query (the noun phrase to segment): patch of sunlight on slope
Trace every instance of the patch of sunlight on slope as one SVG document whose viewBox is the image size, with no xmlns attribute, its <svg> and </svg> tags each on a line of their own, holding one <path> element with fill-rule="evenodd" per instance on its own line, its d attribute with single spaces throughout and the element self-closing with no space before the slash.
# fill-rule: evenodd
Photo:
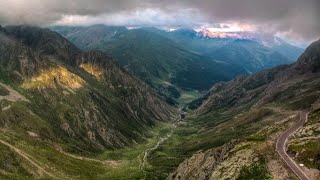
<svg viewBox="0 0 320 180">
<path fill-rule="evenodd" d="M 64 67 L 60 66 L 52 68 L 50 68 L 45 70 L 41 70 L 39 74 L 29 80 L 25 81 L 22 86 L 23 88 L 30 89 L 39 89 L 54 88 L 61 87 L 69 89 L 78 89 L 82 87 L 85 83 L 85 81 L 80 77 L 74 74 L 69 71 Z"/>
<path fill-rule="evenodd" d="M 80 67 L 86 71 L 87 72 L 91 74 L 96 77 L 96 78 L 100 80 L 101 79 L 104 72 L 105 71 L 101 68 L 97 66 L 87 63 L 83 64 L 85 63 L 81 64 L 80 63 Z"/>
</svg>

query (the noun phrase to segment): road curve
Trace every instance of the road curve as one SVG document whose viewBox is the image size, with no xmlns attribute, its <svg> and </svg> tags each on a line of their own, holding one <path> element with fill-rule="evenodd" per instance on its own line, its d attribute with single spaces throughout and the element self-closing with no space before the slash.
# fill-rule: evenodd
<svg viewBox="0 0 320 180">
<path fill-rule="evenodd" d="M 289 156 L 286 151 L 286 145 L 289 137 L 292 135 L 305 124 L 308 118 L 308 112 L 301 112 L 299 121 L 282 133 L 279 137 L 276 144 L 276 150 L 278 153 L 286 163 L 291 170 L 297 175 L 299 179 L 304 180 L 310 180 L 306 174 L 303 171 Z"/>
</svg>

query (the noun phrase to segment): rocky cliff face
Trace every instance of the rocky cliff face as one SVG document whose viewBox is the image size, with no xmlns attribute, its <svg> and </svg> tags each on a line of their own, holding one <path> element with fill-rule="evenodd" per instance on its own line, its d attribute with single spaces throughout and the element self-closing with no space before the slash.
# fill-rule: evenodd
<svg viewBox="0 0 320 180">
<path fill-rule="evenodd" d="M 293 69 L 301 73 L 315 73 L 320 71 L 320 40 L 311 44 L 299 58 L 297 62 L 294 66 Z"/>
<path fill-rule="evenodd" d="M 212 149 L 210 149 L 205 152 L 199 152 L 193 155 L 190 159 L 186 159 L 183 163 L 182 162 L 176 170 L 176 171 L 171 174 L 167 179 L 178 180 L 182 179 L 199 180 L 203 180 L 210 179 L 212 173 L 217 166 L 226 159 L 229 155 L 230 150 L 234 148 L 240 141 L 239 140 L 235 140 L 220 147 Z"/>
<path fill-rule="evenodd" d="M 32 118 L 39 118 L 49 124 L 46 130 L 38 130 L 30 125 L 31 129 L 42 138 L 71 143 L 72 148 L 78 150 L 82 149 L 93 150 L 126 146 L 134 142 L 141 141 L 144 137 L 144 133 L 158 121 L 169 121 L 175 117 L 177 111 L 161 101 L 155 93 L 141 81 L 129 74 L 123 69 L 113 62 L 111 58 L 98 51 L 83 52 L 61 36 L 47 29 L 25 26 L 13 26 L 0 29 L 0 78 L 4 83 L 13 87 L 24 95 L 30 100 L 30 104 L 23 104 L 32 114 Z M 15 124 L 9 120 L 4 120 L 6 127 L 20 126 L 20 123 Z M 17 121 L 23 123 L 23 117 L 17 116 Z"/>
</svg>

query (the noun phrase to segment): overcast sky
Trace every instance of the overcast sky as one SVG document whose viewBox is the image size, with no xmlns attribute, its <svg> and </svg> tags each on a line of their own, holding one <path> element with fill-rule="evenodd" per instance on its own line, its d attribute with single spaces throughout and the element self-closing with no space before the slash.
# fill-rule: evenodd
<svg viewBox="0 0 320 180">
<path fill-rule="evenodd" d="M 27 24 L 44 26 L 53 25 L 86 25 L 99 24 L 129 26 L 133 26 L 137 27 L 142 26 L 175 27 L 191 27 L 198 28 L 202 26 L 218 29 L 242 31 L 254 31 L 270 33 L 288 37 L 292 39 L 308 41 L 320 38 L 320 23 L 319 18 L 320 0 L 1 0 L 0 5 L 0 25 L 7 25 Z"/>
</svg>

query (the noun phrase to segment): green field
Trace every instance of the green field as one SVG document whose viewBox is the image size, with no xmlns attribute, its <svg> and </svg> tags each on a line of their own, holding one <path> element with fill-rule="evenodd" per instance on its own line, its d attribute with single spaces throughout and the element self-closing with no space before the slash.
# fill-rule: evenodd
<svg viewBox="0 0 320 180">
<path fill-rule="evenodd" d="M 30 159 L 56 177 L 63 179 L 68 179 L 70 178 L 77 179 L 141 179 L 144 177 L 144 173 L 140 169 L 140 164 L 141 164 L 145 149 L 152 147 L 156 144 L 160 137 L 165 136 L 170 131 L 171 125 L 164 123 L 158 123 L 156 127 L 149 133 L 147 138 L 144 143 L 121 149 L 115 150 L 108 150 L 100 153 L 80 154 L 69 153 L 78 157 L 84 157 L 97 160 L 98 161 L 83 160 L 66 155 L 54 148 L 58 144 L 55 144 L 25 135 L 20 135 L 8 130 L 4 130 L 0 132 L 0 140 L 7 142 L 24 153 L 27 154 Z M 0 160 L 2 160 L 0 176 L 5 179 L 23 179 L 28 176 L 32 178 L 36 176 L 45 177 L 51 177 L 47 175 L 39 175 L 39 169 L 23 157 L 7 146 L 1 143 L 0 146 Z"/>
</svg>

